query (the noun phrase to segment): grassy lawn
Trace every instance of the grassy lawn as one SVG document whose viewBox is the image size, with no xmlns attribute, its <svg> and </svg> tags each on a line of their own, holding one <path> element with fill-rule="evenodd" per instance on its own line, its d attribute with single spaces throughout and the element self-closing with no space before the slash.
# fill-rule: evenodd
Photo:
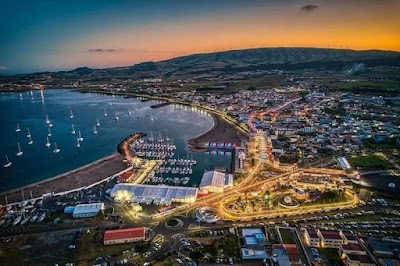
<svg viewBox="0 0 400 266">
<path fill-rule="evenodd" d="M 391 163 L 384 158 L 383 156 L 375 154 L 372 154 L 368 155 L 363 155 L 347 158 L 350 164 L 354 167 L 370 168 L 375 169 L 381 169 L 385 170 L 386 169 L 390 169 L 393 167 Z"/>
<path fill-rule="evenodd" d="M 338 265 L 339 261 L 340 263 L 340 258 L 338 253 L 338 249 L 330 248 L 319 248 L 318 250 L 321 255 L 324 254 L 327 258 L 330 264 L 333 265 Z"/>
<path fill-rule="evenodd" d="M 286 244 L 294 244 L 296 243 L 292 232 L 290 231 L 292 230 L 286 229 L 279 229 L 282 239 L 283 243 Z"/>
<path fill-rule="evenodd" d="M 337 197 L 330 199 L 321 199 L 321 198 L 316 200 L 312 202 L 303 203 L 301 206 L 303 207 L 307 206 L 311 206 L 323 204 L 338 203 L 350 201 L 352 198 L 351 196 L 347 195 L 340 196 L 338 195 Z"/>
</svg>

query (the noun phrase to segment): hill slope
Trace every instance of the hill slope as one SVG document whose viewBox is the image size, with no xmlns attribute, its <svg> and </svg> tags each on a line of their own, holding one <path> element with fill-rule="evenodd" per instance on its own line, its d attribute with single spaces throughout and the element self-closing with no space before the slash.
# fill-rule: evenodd
<svg viewBox="0 0 400 266">
<path fill-rule="evenodd" d="M 259 68 L 263 69 L 274 68 L 290 69 L 295 68 L 318 68 L 322 67 L 327 68 L 339 68 L 351 63 L 362 62 L 370 66 L 383 65 L 400 65 L 400 52 L 374 50 L 360 51 L 341 49 L 305 48 L 259 48 L 257 49 L 236 50 L 204 54 L 197 54 L 180 57 L 155 63 L 158 69 L 169 69 L 170 71 L 185 70 L 185 72 L 190 72 L 208 69 L 220 69 L 224 68 L 235 69 L 254 69 Z"/>
</svg>

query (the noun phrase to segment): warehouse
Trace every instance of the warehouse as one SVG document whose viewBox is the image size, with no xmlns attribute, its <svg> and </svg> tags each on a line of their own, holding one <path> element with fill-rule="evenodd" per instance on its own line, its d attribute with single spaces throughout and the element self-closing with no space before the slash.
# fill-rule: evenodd
<svg viewBox="0 0 400 266">
<path fill-rule="evenodd" d="M 122 202 L 132 202 L 150 204 L 165 205 L 169 205 L 174 202 L 191 203 L 195 202 L 197 196 L 198 188 L 188 187 L 171 186 L 161 185 L 157 186 L 151 185 L 121 184 L 116 184 L 113 188 L 110 195 L 115 201 Z"/>
<path fill-rule="evenodd" d="M 203 174 L 203 176 L 200 185 L 200 189 L 209 192 L 223 192 L 224 189 L 229 187 L 233 187 L 233 175 L 229 174 L 227 174 L 217 171 L 208 171 Z"/>
<path fill-rule="evenodd" d="M 131 228 L 115 230 L 111 230 L 105 231 L 104 236 L 104 245 L 122 244 L 127 243 L 133 242 L 144 241 L 145 239 L 145 227 L 137 227 L 135 228 Z"/>
<path fill-rule="evenodd" d="M 73 218 L 82 218 L 93 217 L 97 216 L 99 212 L 104 210 L 104 203 L 92 203 L 90 204 L 84 204 L 76 205 L 73 212 Z"/>
</svg>

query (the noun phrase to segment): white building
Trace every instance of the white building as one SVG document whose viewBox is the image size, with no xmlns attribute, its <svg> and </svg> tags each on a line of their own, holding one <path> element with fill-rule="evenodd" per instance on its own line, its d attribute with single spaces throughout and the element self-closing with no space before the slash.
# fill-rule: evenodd
<svg viewBox="0 0 400 266">
<path fill-rule="evenodd" d="M 203 174 L 203 175 L 199 188 L 208 192 L 223 192 L 224 189 L 229 187 L 233 187 L 233 175 L 231 174 L 226 174 L 221 172 L 215 171 L 208 171 Z"/>
<path fill-rule="evenodd" d="M 75 206 L 73 213 L 73 218 L 96 217 L 94 216 L 97 216 L 99 212 L 104 210 L 105 206 L 104 203 L 92 203 L 90 204 L 80 204 Z"/>
<path fill-rule="evenodd" d="M 186 187 L 174 186 L 160 185 L 156 186 L 152 185 L 143 185 L 135 184 L 121 183 L 115 185 L 112 190 L 110 195 L 113 199 L 118 202 L 134 202 L 142 204 L 170 205 L 174 202 L 185 203 L 194 203 L 197 197 L 198 189 L 193 187 Z"/>
</svg>

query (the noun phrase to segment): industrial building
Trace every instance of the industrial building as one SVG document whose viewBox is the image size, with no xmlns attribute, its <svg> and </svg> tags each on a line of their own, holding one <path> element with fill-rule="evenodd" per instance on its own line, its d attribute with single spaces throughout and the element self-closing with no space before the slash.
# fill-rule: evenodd
<svg viewBox="0 0 400 266">
<path fill-rule="evenodd" d="M 82 218 L 93 217 L 97 216 L 99 212 L 104 210 L 104 203 L 92 203 L 90 204 L 82 204 L 76 205 L 73 211 L 73 218 Z"/>
<path fill-rule="evenodd" d="M 127 243 L 133 242 L 144 241 L 145 239 L 145 231 L 146 233 L 145 227 L 137 227 L 135 228 L 131 228 L 115 230 L 111 230 L 105 231 L 104 236 L 104 245 L 122 244 Z"/>
<path fill-rule="evenodd" d="M 165 205 L 169 205 L 174 202 L 189 203 L 195 202 L 197 196 L 198 188 L 161 185 L 157 186 L 151 185 L 123 184 L 116 184 L 111 191 L 110 195 L 115 201 L 124 202 L 132 202 L 150 204 Z"/>
<path fill-rule="evenodd" d="M 226 174 L 221 172 L 215 171 L 208 171 L 203 174 L 203 176 L 199 188 L 208 192 L 223 192 L 224 189 L 229 187 L 233 187 L 233 175 L 231 174 Z"/>
<path fill-rule="evenodd" d="M 261 228 L 243 228 L 242 231 L 243 246 L 241 246 L 241 254 L 243 260 L 262 260 L 267 258 L 266 248 L 265 248 L 267 240 L 263 231 Z"/>
</svg>

